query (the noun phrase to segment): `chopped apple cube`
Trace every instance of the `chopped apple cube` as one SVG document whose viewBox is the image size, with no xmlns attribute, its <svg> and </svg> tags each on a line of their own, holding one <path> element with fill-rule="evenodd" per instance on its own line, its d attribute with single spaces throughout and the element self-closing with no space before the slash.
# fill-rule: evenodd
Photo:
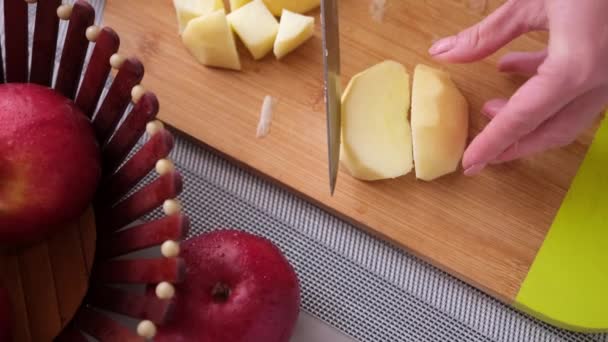
<svg viewBox="0 0 608 342">
<path fill-rule="evenodd" d="M 231 26 L 243 42 L 247 48 L 256 60 L 264 57 L 273 48 L 273 44 L 277 34 L 279 25 L 276 19 L 264 4 L 263 0 L 255 0 L 241 7 L 227 16 L 229 22 Z"/>
<path fill-rule="evenodd" d="M 314 17 L 298 14 L 285 9 L 283 9 L 281 17 L 277 36 L 274 45 L 274 53 L 278 60 L 280 59 L 301 45 L 313 35 L 314 23 L 315 22 Z"/>
<path fill-rule="evenodd" d="M 182 39 L 184 44 L 192 55 L 202 64 L 207 66 L 227 68 L 237 70 L 241 69 L 240 61 L 232 31 L 229 26 L 224 10 L 222 9 L 198 18 L 191 20 L 188 24 L 182 35 Z"/>
<path fill-rule="evenodd" d="M 320 5 L 320 0 L 264 0 L 266 5 L 273 15 L 278 16 L 282 15 L 282 10 L 286 9 L 293 12 L 302 14 L 310 11 L 314 9 Z"/>
<path fill-rule="evenodd" d="M 401 64 L 393 61 L 384 61 L 354 76 L 349 83 L 342 98 L 342 143 L 341 160 L 342 164 L 353 177 L 363 180 L 375 180 L 395 178 L 409 173 L 413 167 L 411 131 L 407 118 L 410 101 L 409 75 Z"/>
<path fill-rule="evenodd" d="M 220 9 L 224 9 L 224 4 L 222 0 L 173 0 L 174 5 L 176 12 L 179 28 L 180 35 L 185 29 L 190 20 L 207 14 Z"/>
<path fill-rule="evenodd" d="M 469 110 L 467 101 L 453 82 L 448 73 L 425 65 L 419 65 L 415 68 L 412 93 L 412 114 L 411 121 L 413 137 L 413 151 L 417 178 L 429 181 L 455 171 L 463 154 L 468 133 Z"/>
<path fill-rule="evenodd" d="M 231 12 L 232 12 L 250 2 L 252 1 L 250 0 L 229 0 L 230 8 Z"/>
</svg>

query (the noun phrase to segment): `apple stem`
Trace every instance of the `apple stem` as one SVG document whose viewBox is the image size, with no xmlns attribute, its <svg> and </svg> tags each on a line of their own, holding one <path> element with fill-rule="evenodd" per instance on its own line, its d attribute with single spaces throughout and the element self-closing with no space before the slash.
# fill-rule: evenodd
<svg viewBox="0 0 608 342">
<path fill-rule="evenodd" d="M 214 287 L 212 291 L 212 295 L 215 300 L 219 302 L 226 302 L 228 299 L 230 295 L 230 290 L 229 286 L 223 283 L 219 282 Z"/>
</svg>

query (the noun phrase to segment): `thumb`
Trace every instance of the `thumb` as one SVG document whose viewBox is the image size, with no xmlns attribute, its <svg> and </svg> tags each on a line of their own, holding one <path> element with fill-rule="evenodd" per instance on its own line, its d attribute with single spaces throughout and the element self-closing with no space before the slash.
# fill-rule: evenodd
<svg viewBox="0 0 608 342">
<path fill-rule="evenodd" d="M 546 28 L 547 23 L 543 0 L 510 0 L 479 23 L 462 31 L 456 35 L 444 38 L 434 43 L 429 52 L 435 59 L 448 62 L 470 62 L 482 59 L 490 55 L 517 37 L 531 30 Z"/>
</svg>

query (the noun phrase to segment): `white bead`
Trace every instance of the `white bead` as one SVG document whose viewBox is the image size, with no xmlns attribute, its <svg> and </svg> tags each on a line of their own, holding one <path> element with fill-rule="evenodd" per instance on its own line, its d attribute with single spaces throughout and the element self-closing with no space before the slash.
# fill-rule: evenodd
<svg viewBox="0 0 608 342">
<path fill-rule="evenodd" d="M 173 285 L 167 282 L 162 282 L 157 285 L 157 286 L 155 290 L 156 296 L 160 299 L 170 299 L 174 297 L 175 293 L 175 289 Z"/>
<path fill-rule="evenodd" d="M 137 103 L 145 93 L 145 88 L 141 85 L 137 85 L 132 88 L 131 93 L 132 102 L 135 103 Z"/>
<path fill-rule="evenodd" d="M 167 159 L 161 159 L 159 160 L 158 160 L 155 166 L 155 169 L 158 174 L 161 175 L 167 174 L 174 171 L 175 169 L 173 162 Z"/>
<path fill-rule="evenodd" d="M 144 320 L 139 323 L 137 327 L 137 333 L 138 335 L 147 339 L 151 339 L 156 336 L 157 330 L 157 329 L 154 323 L 148 320 Z"/>
<path fill-rule="evenodd" d="M 85 34 L 88 40 L 92 42 L 95 42 L 99 36 L 101 31 L 100 27 L 93 25 L 94 26 L 89 26 L 86 30 Z"/>
<path fill-rule="evenodd" d="M 65 4 L 67 5 L 62 5 L 57 8 L 57 15 L 60 19 L 64 20 L 68 20 L 70 17 L 72 12 L 73 6 L 71 5 L 69 5 Z"/>
<path fill-rule="evenodd" d="M 167 216 L 174 215 L 181 212 L 182 208 L 181 204 L 178 200 L 174 199 L 169 199 L 164 201 L 163 206 L 163 211 Z"/>
<path fill-rule="evenodd" d="M 147 134 L 151 136 L 157 133 L 163 129 L 165 127 L 164 126 L 161 121 L 155 120 L 154 121 L 148 122 L 146 126 L 146 130 Z"/>
<path fill-rule="evenodd" d="M 178 243 L 174 241 L 170 240 L 164 242 L 161 246 L 161 252 L 164 257 L 169 258 L 174 258 L 178 256 L 179 256 L 180 251 L 180 247 Z"/>
<path fill-rule="evenodd" d="M 125 58 L 117 53 L 114 53 L 110 58 L 110 64 L 113 68 L 118 69 L 121 67 L 125 60 Z"/>
</svg>

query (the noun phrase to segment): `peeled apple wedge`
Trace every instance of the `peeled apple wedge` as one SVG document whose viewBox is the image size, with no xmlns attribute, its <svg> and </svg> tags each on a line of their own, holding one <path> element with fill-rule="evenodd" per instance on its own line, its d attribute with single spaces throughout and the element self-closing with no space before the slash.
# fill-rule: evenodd
<svg viewBox="0 0 608 342">
<path fill-rule="evenodd" d="M 278 33 L 275 40 L 273 51 L 277 59 L 280 59 L 297 48 L 299 46 L 309 39 L 313 35 L 314 23 L 314 17 L 298 14 L 285 9 L 283 9 L 279 25 Z"/>
<path fill-rule="evenodd" d="M 191 20 L 188 24 L 182 35 L 182 41 L 192 55 L 202 64 L 207 66 L 218 67 L 237 70 L 241 69 L 240 61 L 232 31 L 229 26 L 224 10 L 222 9 L 198 18 Z"/>
<path fill-rule="evenodd" d="M 274 41 L 277 35 L 279 24 L 276 19 L 268 9 L 262 0 L 254 0 L 239 8 L 227 16 L 228 21 L 233 29 L 256 60 L 263 58 L 266 54 L 272 50 Z"/>
<path fill-rule="evenodd" d="M 173 2 L 176 12 L 179 28 L 180 35 L 185 29 L 190 20 L 210 13 L 216 10 L 224 9 L 224 4 L 222 0 L 173 0 Z"/>
<path fill-rule="evenodd" d="M 469 115 L 468 103 L 451 79 L 449 73 L 420 64 L 415 68 L 413 81 L 412 98 L 412 108 L 411 119 L 413 142 L 413 150 L 416 175 L 418 179 L 429 181 L 453 172 L 457 169 L 465 148 L 466 140 L 468 135 Z"/>
<path fill-rule="evenodd" d="M 355 178 L 368 181 L 395 178 L 409 173 L 413 169 L 411 131 L 407 118 L 410 101 L 409 75 L 402 64 L 388 60 L 380 63 L 354 76 L 350 81 L 342 98 L 342 141 L 341 162 L 343 167 Z"/>
<path fill-rule="evenodd" d="M 298 13 L 305 13 L 310 11 L 316 8 L 320 5 L 320 0 L 264 0 L 266 5 L 273 15 L 277 16 L 281 15 L 283 8 L 293 12 Z"/>
</svg>

